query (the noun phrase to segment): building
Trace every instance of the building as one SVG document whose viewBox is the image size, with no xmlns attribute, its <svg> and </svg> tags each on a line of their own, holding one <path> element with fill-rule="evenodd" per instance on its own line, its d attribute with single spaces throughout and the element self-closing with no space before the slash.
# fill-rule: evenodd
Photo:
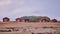
<svg viewBox="0 0 60 34">
<path fill-rule="evenodd" d="M 42 16 L 39 21 L 42 22 L 50 22 L 50 18 L 46 16 Z"/>
<path fill-rule="evenodd" d="M 51 22 L 58 22 L 57 19 L 52 19 Z"/>
<path fill-rule="evenodd" d="M 3 22 L 9 22 L 11 20 L 7 17 L 4 17 L 3 20 Z"/>
<path fill-rule="evenodd" d="M 0 34 L 60 34 L 60 24 L 56 19 L 52 19 L 52 21 L 49 17 L 43 16 L 37 16 L 39 17 L 35 16 L 30 16 L 28 17 L 24 16 L 26 17 L 16 18 L 16 21 L 14 22 L 10 22 L 7 17 L 7 20 L 0 23 Z M 29 20 L 33 19 L 32 20 L 32 21 Z M 4 19 L 6 19 L 5 17 Z M 23 22 L 23 20 L 24 20 L 24 21 Z M 26 22 L 27 22 L 27 23 L 26 24 Z"/>
<path fill-rule="evenodd" d="M 40 21 L 41 22 L 46 21 L 44 22 L 49 22 L 50 20 L 50 18 L 46 16 L 22 16 L 24 17 L 20 17 L 24 20 L 29 19 L 30 22 L 39 22 Z"/>
<path fill-rule="evenodd" d="M 17 23 L 18 22 L 22 22 L 22 19 L 20 18 L 16 18 Z"/>
</svg>

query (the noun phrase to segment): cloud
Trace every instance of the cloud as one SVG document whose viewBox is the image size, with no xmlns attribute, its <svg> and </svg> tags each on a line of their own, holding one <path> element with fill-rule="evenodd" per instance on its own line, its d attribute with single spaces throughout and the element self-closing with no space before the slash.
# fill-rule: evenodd
<svg viewBox="0 0 60 34">
<path fill-rule="evenodd" d="M 30 14 L 37 9 L 35 8 L 37 7 L 32 7 L 27 4 L 26 1 L 22 0 L 10 0 L 10 3 L 8 4 L 4 4 L 4 6 L 1 6 L 0 10 L 1 8 L 1 13 L 4 17 L 4 15 L 7 16 L 5 15 L 9 16 L 10 14 L 10 16 L 22 14 L 23 15 L 24 14 L 25 15 Z M 6 2 L 8 2 L 7 0 Z"/>
<path fill-rule="evenodd" d="M 0 0 L 0 6 L 10 4 L 12 2 L 9 0 Z"/>
<path fill-rule="evenodd" d="M 0 14 L 1 18 L 0 19 L 7 16 L 8 17 L 12 18 L 20 16 L 29 15 L 31 15 L 34 10 L 35 12 L 36 8 L 34 7 L 28 6 L 28 3 L 27 5 L 26 0 L 0 0 Z"/>
<path fill-rule="evenodd" d="M 43 0 L 0 0 L 0 17 L 1 15 L 0 19 L 6 16 L 12 18 L 10 19 L 15 19 L 13 18 L 18 17 L 28 15 L 28 16 L 31 15 L 43 15 L 48 16 L 52 18 L 56 18 L 57 17 L 58 20 L 58 17 L 57 16 L 59 16 L 60 18 L 59 14 L 60 14 L 59 10 L 60 12 L 59 8 L 60 9 L 59 5 L 60 6 L 59 2 L 60 4 L 59 0 L 56 1 L 56 0 L 53 2 L 53 0 L 45 0 L 47 1 Z M 55 12 L 55 13 L 54 14 L 54 12 Z"/>
</svg>

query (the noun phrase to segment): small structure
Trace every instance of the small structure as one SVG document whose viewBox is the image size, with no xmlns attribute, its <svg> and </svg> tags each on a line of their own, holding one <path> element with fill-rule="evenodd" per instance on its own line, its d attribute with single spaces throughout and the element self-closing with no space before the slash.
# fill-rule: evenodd
<svg viewBox="0 0 60 34">
<path fill-rule="evenodd" d="M 41 19 L 41 22 L 49 22 L 45 19 Z"/>
<path fill-rule="evenodd" d="M 24 16 L 22 17 L 21 17 L 24 22 L 29 22 L 30 21 L 30 17 Z"/>
<path fill-rule="evenodd" d="M 49 22 L 50 20 L 50 18 L 45 16 L 40 18 L 40 22 Z"/>
<path fill-rule="evenodd" d="M 29 19 L 25 19 L 25 22 L 29 22 Z"/>
<path fill-rule="evenodd" d="M 57 22 L 57 20 L 56 19 L 52 19 L 51 22 Z"/>
<path fill-rule="evenodd" d="M 22 19 L 20 18 L 16 18 L 17 23 L 18 22 L 22 22 Z"/>
<path fill-rule="evenodd" d="M 7 17 L 4 17 L 3 20 L 3 22 L 9 22 L 11 20 Z"/>
</svg>

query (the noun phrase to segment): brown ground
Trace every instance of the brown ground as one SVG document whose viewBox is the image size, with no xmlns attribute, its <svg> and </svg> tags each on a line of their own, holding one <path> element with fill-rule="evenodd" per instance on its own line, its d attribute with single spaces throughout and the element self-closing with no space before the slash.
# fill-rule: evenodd
<svg viewBox="0 0 60 34">
<path fill-rule="evenodd" d="M 4 23 L 0 23 L 0 28 L 3 27 L 20 27 L 21 26 L 25 28 L 26 26 L 37 27 L 45 27 L 43 26 L 49 27 L 53 26 L 54 27 L 60 27 L 60 23 L 54 23 L 48 22 L 44 23 L 36 22 L 35 23 L 31 22 L 27 23 L 23 22 L 2 22 Z M 0 32 L 0 34 L 32 34 L 32 32 Z M 59 32 L 56 32 L 52 33 L 54 32 L 50 33 L 46 32 L 47 33 L 38 33 L 38 30 L 37 32 L 33 31 L 36 33 L 33 34 L 53 34 L 51 33 L 56 34 L 60 34 Z"/>
</svg>

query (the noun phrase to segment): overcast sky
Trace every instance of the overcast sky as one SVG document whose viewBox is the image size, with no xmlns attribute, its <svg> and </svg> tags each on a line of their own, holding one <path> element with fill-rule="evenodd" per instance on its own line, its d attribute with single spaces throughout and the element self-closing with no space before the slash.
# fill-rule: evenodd
<svg viewBox="0 0 60 34">
<path fill-rule="evenodd" d="M 13 20 L 18 17 L 25 16 L 47 16 L 51 18 L 52 19 L 57 18 L 55 19 L 60 20 L 60 0 L 0 0 L 0 20 L 1 22 L 3 17 L 8 17 L 12 20 Z"/>
</svg>

